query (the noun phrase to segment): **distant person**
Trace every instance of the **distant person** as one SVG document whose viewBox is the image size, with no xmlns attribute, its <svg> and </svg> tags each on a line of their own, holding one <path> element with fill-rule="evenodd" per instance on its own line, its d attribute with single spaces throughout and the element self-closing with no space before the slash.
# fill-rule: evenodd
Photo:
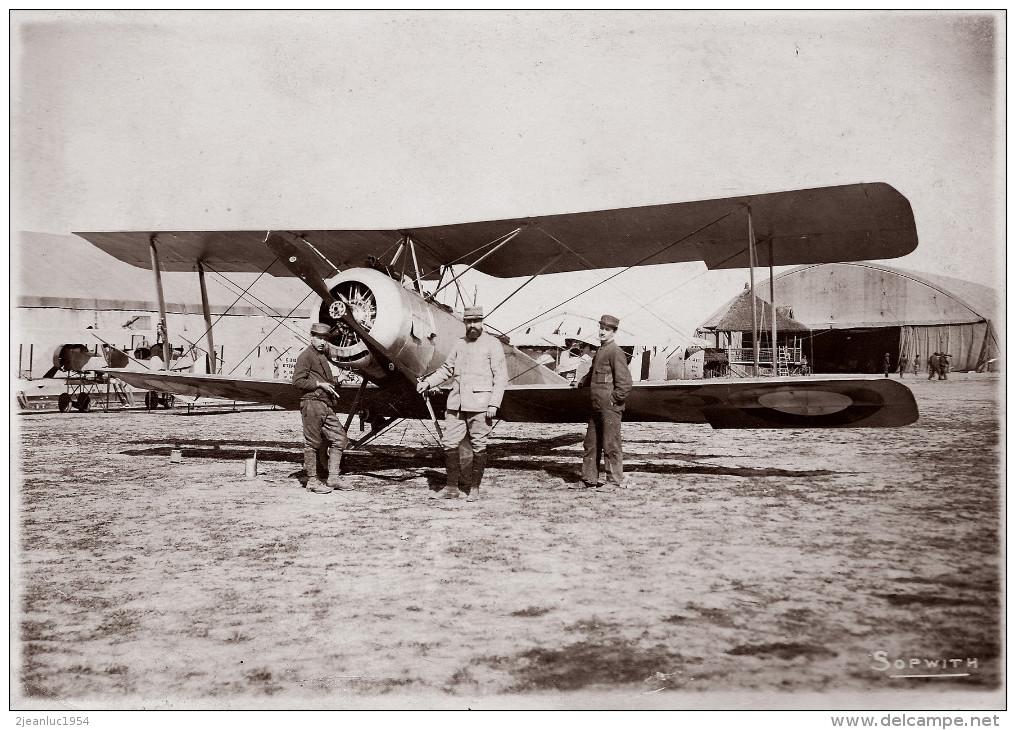
<svg viewBox="0 0 1016 730">
<path fill-rule="evenodd" d="M 586 375 L 590 368 L 595 350 L 594 346 L 580 339 L 572 339 L 568 349 L 562 357 L 556 371 L 559 374 L 575 383 L 579 382 Z"/>
<path fill-rule="evenodd" d="M 335 411 L 339 395 L 326 351 L 332 347 L 325 338 L 332 329 L 325 323 L 313 323 L 310 330 L 311 343 L 298 357 L 294 367 L 292 383 L 304 393 L 301 399 L 301 412 L 304 440 L 304 463 L 308 478 L 306 488 L 315 493 L 324 494 L 337 490 L 352 489 L 340 485 L 340 473 L 342 454 L 348 443 L 347 433 Z M 319 479 L 317 467 L 319 456 L 323 457 L 327 453 L 327 484 Z"/>
<path fill-rule="evenodd" d="M 807 356 L 802 355 L 801 360 L 801 371 L 802 375 L 807 376 L 811 374 L 811 368 L 808 361 Z"/>
<path fill-rule="evenodd" d="M 920 367 L 921 357 L 919 353 L 916 353 L 914 357 L 912 367 L 914 376 L 917 377 L 920 371 Z"/>
<path fill-rule="evenodd" d="M 933 379 L 938 372 L 940 359 L 939 361 L 940 354 L 937 351 L 928 357 L 928 378 L 929 380 Z"/>
<path fill-rule="evenodd" d="M 888 378 L 891 368 L 891 360 L 890 353 L 886 352 L 884 356 L 883 365 L 884 377 Z"/>
<path fill-rule="evenodd" d="M 621 425 L 625 402 L 632 388 L 632 378 L 625 355 L 614 340 L 620 321 L 612 315 L 603 315 L 599 322 L 598 338 L 600 345 L 593 358 L 590 370 L 579 383 L 577 387 L 589 387 L 592 411 L 583 445 L 584 449 L 582 473 L 582 486 L 576 485 L 572 488 L 598 488 L 602 491 L 611 491 L 624 483 Z M 601 456 L 606 474 L 606 484 L 600 488 L 598 481 Z"/>
<path fill-rule="evenodd" d="M 472 469 L 465 485 L 468 489 L 467 502 L 479 500 L 481 483 L 487 461 L 486 444 L 508 383 L 507 366 L 501 342 L 492 336 L 483 332 L 483 307 L 465 307 L 463 320 L 466 330 L 464 337 L 456 341 L 450 354 L 443 365 L 416 386 L 421 394 L 452 378 L 452 386 L 448 397 L 441 445 L 445 453 L 446 469 L 446 487 L 440 492 L 431 493 L 430 498 L 458 498 L 461 469 L 459 446 L 463 439 L 468 439 L 473 453 Z"/>
<path fill-rule="evenodd" d="M 946 353 L 941 353 L 939 357 L 939 363 L 938 370 L 939 380 L 947 380 L 950 367 L 949 359 L 950 355 Z"/>
<path fill-rule="evenodd" d="M 901 380 L 904 378 L 905 373 L 909 366 L 910 362 L 906 357 L 901 357 L 898 363 L 899 372 Z"/>
</svg>

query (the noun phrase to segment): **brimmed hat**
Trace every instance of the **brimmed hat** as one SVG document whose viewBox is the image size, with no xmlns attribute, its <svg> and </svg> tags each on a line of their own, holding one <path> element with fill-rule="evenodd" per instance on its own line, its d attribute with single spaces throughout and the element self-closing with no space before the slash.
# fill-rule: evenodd
<svg viewBox="0 0 1016 730">
<path fill-rule="evenodd" d="M 312 324 L 310 330 L 310 335 L 327 336 L 331 331 L 331 327 L 324 323 L 317 322 Z"/>
<path fill-rule="evenodd" d="M 619 327 L 619 319 L 613 316 L 604 314 L 599 321 L 599 325 L 604 327 L 608 327 L 616 331 Z"/>
<path fill-rule="evenodd" d="M 481 320 L 484 318 L 482 306 L 473 306 L 464 308 L 463 319 L 464 321 L 477 320 Z"/>
</svg>

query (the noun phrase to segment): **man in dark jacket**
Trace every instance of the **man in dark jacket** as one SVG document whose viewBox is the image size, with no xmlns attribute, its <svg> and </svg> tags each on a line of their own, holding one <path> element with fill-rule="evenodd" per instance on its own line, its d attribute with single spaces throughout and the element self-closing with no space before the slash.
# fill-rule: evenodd
<svg viewBox="0 0 1016 730">
<path fill-rule="evenodd" d="M 584 441 L 584 452 L 581 488 L 598 487 L 599 464 L 602 455 L 607 482 L 600 491 L 611 491 L 624 482 L 621 424 L 625 401 L 632 389 L 632 379 L 625 355 L 614 340 L 620 321 L 612 315 L 603 315 L 600 320 L 598 336 L 600 346 L 595 355 L 590 369 L 577 387 L 590 387 L 592 412 Z"/>
<path fill-rule="evenodd" d="M 304 436 L 304 462 L 308 477 L 307 488 L 316 493 L 325 494 L 337 489 L 349 489 L 340 485 L 339 478 L 342 454 L 348 443 L 347 434 L 334 409 L 339 397 L 329 360 L 326 353 L 330 345 L 324 338 L 330 331 L 330 327 L 322 322 L 311 325 L 311 345 L 300 354 L 296 362 L 292 381 L 294 385 L 302 391 L 301 408 Z M 317 476 L 317 467 L 319 451 L 323 454 L 327 448 L 327 483 L 323 483 Z"/>
</svg>

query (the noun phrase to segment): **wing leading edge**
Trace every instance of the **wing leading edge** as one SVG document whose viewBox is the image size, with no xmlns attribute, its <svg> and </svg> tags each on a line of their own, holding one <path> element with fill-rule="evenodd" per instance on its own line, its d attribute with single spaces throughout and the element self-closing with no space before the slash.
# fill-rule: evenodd
<svg viewBox="0 0 1016 730">
<path fill-rule="evenodd" d="M 894 258 L 908 254 L 918 246 L 916 228 L 909 200 L 887 183 L 862 183 L 719 199 L 586 212 L 434 226 L 371 230 L 315 230 L 287 232 L 308 241 L 340 269 L 362 265 L 366 258 L 394 248 L 405 234 L 415 241 L 422 268 L 429 271 L 486 251 L 483 247 L 517 230 L 515 238 L 479 263 L 478 270 L 495 277 L 529 276 L 553 258 L 558 257 L 543 273 L 700 261 L 711 269 L 748 267 L 748 211 L 750 207 L 760 266 L 807 264 Z M 150 243 L 154 235 L 163 271 L 190 271 L 201 260 L 219 271 L 256 272 L 267 270 L 275 276 L 291 276 L 264 244 L 266 230 L 248 231 L 85 232 L 76 234 L 117 258 L 138 267 L 151 268 Z"/>
</svg>

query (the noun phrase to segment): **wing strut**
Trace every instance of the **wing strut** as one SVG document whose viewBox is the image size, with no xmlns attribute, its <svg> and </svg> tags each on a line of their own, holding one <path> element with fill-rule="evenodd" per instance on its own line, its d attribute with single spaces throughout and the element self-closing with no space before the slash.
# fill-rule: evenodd
<svg viewBox="0 0 1016 730">
<path fill-rule="evenodd" d="M 197 267 L 203 314 L 206 326 L 206 338 L 208 346 L 208 352 L 206 356 L 206 365 L 208 373 L 213 374 L 217 373 L 216 360 L 216 354 L 213 339 L 213 331 L 211 315 L 207 291 L 204 266 L 202 261 L 198 260 Z"/>
<path fill-rule="evenodd" d="M 749 264 L 750 292 L 752 304 L 752 328 L 754 377 L 758 377 L 760 366 L 759 332 L 757 306 L 757 299 L 755 291 L 755 271 L 757 254 L 756 253 L 751 206 L 750 203 L 747 208 Z"/>
<path fill-rule="evenodd" d="M 774 271 L 774 241 L 770 235 L 769 242 L 769 279 L 771 314 L 771 337 L 773 357 L 773 371 L 774 375 L 779 375 L 779 358 L 777 354 L 777 335 L 775 294 Z"/>
<path fill-rule="evenodd" d="M 156 244 L 156 235 L 152 234 L 149 240 L 151 259 L 155 280 L 160 318 L 160 325 L 163 337 L 163 352 L 164 366 L 167 373 L 171 368 L 172 350 L 169 339 L 165 301 L 160 266 Z"/>
</svg>

